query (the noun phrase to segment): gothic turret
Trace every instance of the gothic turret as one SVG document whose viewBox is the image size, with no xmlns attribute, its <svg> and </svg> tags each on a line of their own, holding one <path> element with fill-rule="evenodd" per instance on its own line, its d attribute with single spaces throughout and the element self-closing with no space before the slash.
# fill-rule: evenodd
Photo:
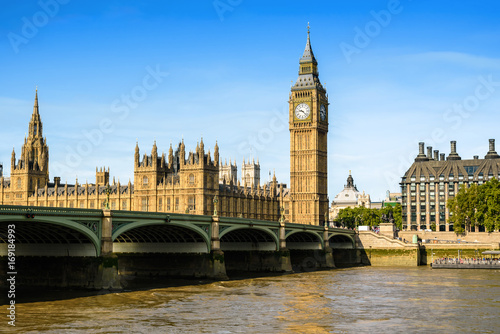
<svg viewBox="0 0 500 334">
<path fill-rule="evenodd" d="M 11 159 L 11 171 L 15 169 L 16 163 L 16 159 L 14 147 L 12 152 Z"/>
<path fill-rule="evenodd" d="M 136 142 L 135 152 L 134 159 L 136 168 L 137 167 L 139 166 L 140 162 L 140 152 L 138 144 L 138 142 Z"/>
<path fill-rule="evenodd" d="M 170 143 L 169 153 L 168 158 L 169 167 L 171 168 L 174 161 L 173 150 L 172 143 Z"/>
<path fill-rule="evenodd" d="M 217 165 L 219 161 L 219 148 L 217 142 L 217 140 L 215 145 L 214 152 L 214 164 Z"/>
<path fill-rule="evenodd" d="M 156 141 L 155 139 L 153 146 L 151 154 L 152 156 L 152 161 L 155 162 L 158 156 L 158 152 L 156 142 Z"/>
</svg>

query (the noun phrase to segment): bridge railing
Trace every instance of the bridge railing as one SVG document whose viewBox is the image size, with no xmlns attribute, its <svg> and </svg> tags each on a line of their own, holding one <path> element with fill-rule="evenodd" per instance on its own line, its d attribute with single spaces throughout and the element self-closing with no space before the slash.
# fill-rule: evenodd
<svg viewBox="0 0 500 334">
<path fill-rule="evenodd" d="M 102 217 L 102 210 L 92 209 L 63 208 L 53 207 L 22 206 L 0 205 L 0 214 L 20 214 L 22 215 L 28 213 L 38 215 L 60 215 L 67 216 L 69 215 L 74 216 L 89 216 Z"/>
</svg>

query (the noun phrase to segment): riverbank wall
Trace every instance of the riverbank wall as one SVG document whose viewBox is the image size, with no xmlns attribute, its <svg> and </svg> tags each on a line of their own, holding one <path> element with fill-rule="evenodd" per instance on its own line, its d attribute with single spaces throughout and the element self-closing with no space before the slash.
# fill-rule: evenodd
<svg viewBox="0 0 500 334">
<path fill-rule="evenodd" d="M 451 242 L 465 242 L 488 243 L 486 244 L 495 243 L 500 243 L 500 232 L 467 232 L 458 235 L 454 232 L 445 232 L 423 231 L 399 231 L 398 236 L 403 240 L 412 241 L 413 235 L 417 235 L 418 238 L 422 240 L 445 240 Z"/>
<path fill-rule="evenodd" d="M 418 266 L 420 263 L 420 252 L 418 244 L 405 243 L 389 236 L 377 234 L 370 231 L 359 231 L 356 235 L 356 245 L 360 253 L 360 261 L 362 265 L 381 266 Z"/>
</svg>

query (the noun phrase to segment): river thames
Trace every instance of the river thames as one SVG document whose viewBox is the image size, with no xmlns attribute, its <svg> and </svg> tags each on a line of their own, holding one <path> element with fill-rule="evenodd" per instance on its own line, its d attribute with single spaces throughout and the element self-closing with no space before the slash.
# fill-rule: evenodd
<svg viewBox="0 0 500 334">
<path fill-rule="evenodd" d="M 401 268 L 361 267 L 278 276 L 206 283 L 165 288 L 82 297 L 49 301 L 27 302 L 18 304 L 16 311 L 16 328 L 8 326 L 5 318 L 1 328 L 14 333 L 248 333 L 491 333 L 498 333 L 500 325 L 500 270 L 433 270 L 427 267 Z"/>
</svg>

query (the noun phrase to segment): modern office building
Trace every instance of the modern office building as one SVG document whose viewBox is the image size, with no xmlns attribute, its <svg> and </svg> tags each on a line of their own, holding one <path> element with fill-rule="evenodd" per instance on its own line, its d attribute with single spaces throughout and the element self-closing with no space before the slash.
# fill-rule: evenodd
<svg viewBox="0 0 500 334">
<path fill-rule="evenodd" d="M 481 184 L 493 178 L 500 178 L 500 157 L 495 150 L 495 139 L 489 139 L 489 152 L 481 160 L 477 154 L 471 159 L 462 159 L 456 151 L 456 141 L 451 141 L 451 151 L 448 156 L 427 146 L 427 156 L 424 151 L 424 142 L 419 143 L 419 152 L 414 162 L 402 178 L 401 186 L 402 192 L 402 213 L 403 225 L 409 230 L 421 230 L 452 231 L 454 226 L 449 223 L 450 214 L 446 204 L 449 199 L 455 196 L 461 186 L 467 186 L 471 184 Z"/>
</svg>

